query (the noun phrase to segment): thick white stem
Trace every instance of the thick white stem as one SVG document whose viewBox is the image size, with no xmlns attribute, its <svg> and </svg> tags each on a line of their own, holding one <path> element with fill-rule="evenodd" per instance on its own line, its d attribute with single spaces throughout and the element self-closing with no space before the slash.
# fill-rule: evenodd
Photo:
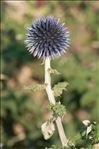
<svg viewBox="0 0 99 149">
<path fill-rule="evenodd" d="M 51 87 L 51 79 L 50 72 L 48 70 L 51 68 L 50 63 L 50 58 L 46 58 L 45 61 L 45 82 L 47 85 L 46 90 L 48 97 L 50 103 L 55 104 L 55 98 L 53 94 L 53 91 Z M 59 117 L 56 119 L 56 123 L 57 127 L 61 142 L 63 147 L 67 147 L 68 140 L 65 135 L 64 129 L 62 123 L 61 117 Z"/>
</svg>

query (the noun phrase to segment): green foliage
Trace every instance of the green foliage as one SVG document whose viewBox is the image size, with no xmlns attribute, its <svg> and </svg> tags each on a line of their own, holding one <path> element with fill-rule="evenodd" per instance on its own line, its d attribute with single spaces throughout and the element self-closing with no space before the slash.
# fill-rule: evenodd
<svg viewBox="0 0 99 149">
<path fill-rule="evenodd" d="M 76 149 L 76 147 L 72 146 L 64 147 L 53 145 L 49 148 L 46 147 L 45 149 Z"/>
<path fill-rule="evenodd" d="M 53 145 L 49 148 L 46 147 L 45 149 L 64 149 L 58 146 Z"/>
<path fill-rule="evenodd" d="M 60 76 L 59 80 L 68 80 L 69 84 L 69 91 L 65 94 L 64 92 L 64 97 L 63 95 L 62 99 L 65 103 L 69 111 L 74 112 L 78 109 L 84 109 L 89 114 L 93 115 L 93 119 L 97 120 L 99 118 L 98 112 L 99 106 L 98 102 L 99 103 L 98 99 L 99 95 L 98 89 L 99 91 L 99 76 L 98 78 L 99 70 L 98 68 L 99 64 L 98 55 L 94 54 L 93 53 L 94 52 L 87 52 L 89 53 L 77 54 L 75 56 L 75 54 L 69 57 L 68 56 L 66 62 L 65 59 L 66 59 L 65 57 L 61 60 L 60 58 L 59 60 L 54 62 L 53 64 L 56 69 L 57 69 L 61 68 L 61 72 L 62 76 Z M 93 56 L 91 55 L 93 54 Z M 56 79 L 55 77 L 54 79 Z"/>
<path fill-rule="evenodd" d="M 34 91 L 41 91 L 45 89 L 46 89 L 47 84 L 32 84 L 34 85 L 26 86 L 23 88 L 29 90 L 36 92 Z"/>
<path fill-rule="evenodd" d="M 48 71 L 51 73 L 49 74 L 54 74 L 59 75 L 60 73 L 55 69 L 50 68 Z"/>
<path fill-rule="evenodd" d="M 61 102 L 56 102 L 56 104 L 55 105 L 51 104 L 50 103 L 50 108 L 53 112 L 53 115 L 56 117 L 61 116 L 59 117 L 63 117 L 66 111 L 66 110 L 65 106 L 60 103 Z"/>
<path fill-rule="evenodd" d="M 95 144 L 99 142 L 99 123 L 93 122 L 89 122 L 89 124 L 87 125 L 85 125 L 85 128 L 84 126 L 81 132 L 81 136 L 84 141 L 85 139 L 86 144 L 90 144 L 91 145 Z"/>
<path fill-rule="evenodd" d="M 46 147 L 45 149 L 62 149 L 60 147 L 53 145 L 49 148 Z"/>
<path fill-rule="evenodd" d="M 66 90 L 66 88 L 68 85 L 68 83 L 66 82 L 60 82 L 53 87 L 54 95 L 56 97 L 60 96 L 62 94 L 63 90 Z"/>
<path fill-rule="evenodd" d="M 84 120 L 87 121 L 82 123 L 84 124 L 82 128 L 83 128 L 80 134 L 81 135 L 80 139 L 76 142 L 75 141 L 75 145 L 69 141 L 68 146 L 63 148 L 64 147 L 53 145 L 49 148 L 44 148 L 47 149 L 78 149 L 78 146 L 77 142 L 79 142 L 84 141 L 84 145 L 83 143 L 81 147 L 79 147 L 79 149 L 84 149 L 85 148 L 90 149 L 94 149 L 93 146 L 94 144 L 98 144 L 99 142 L 99 124 L 95 122 L 91 122 L 88 120 Z"/>
</svg>

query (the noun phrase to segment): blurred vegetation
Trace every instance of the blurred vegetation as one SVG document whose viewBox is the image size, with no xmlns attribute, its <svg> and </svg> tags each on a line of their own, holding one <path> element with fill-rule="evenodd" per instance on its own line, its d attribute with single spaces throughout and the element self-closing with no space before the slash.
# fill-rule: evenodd
<svg viewBox="0 0 99 149">
<path fill-rule="evenodd" d="M 24 90 L 24 86 L 28 85 L 32 85 L 34 83 L 43 83 L 44 77 L 44 67 L 42 64 L 41 66 L 42 60 L 38 60 L 29 55 L 24 44 L 25 35 L 26 31 L 26 27 L 30 26 L 33 20 L 39 17 L 50 15 L 60 18 L 62 22 L 65 22 L 69 29 L 71 34 L 71 45 L 70 50 L 68 53 L 52 62 L 52 67 L 59 71 L 62 74 L 55 76 L 53 74 L 53 78 L 52 85 L 59 82 L 66 81 L 69 83 L 68 91 L 63 93 L 61 97 L 58 97 L 66 107 L 66 113 L 64 117 L 64 123 L 65 131 L 69 139 L 75 143 L 77 143 L 77 136 L 79 139 L 79 133 L 82 128 L 82 121 L 85 119 L 98 122 L 99 118 L 99 1 L 85 1 L 81 0 L 77 1 L 42 1 L 38 0 L 36 1 L 6 1 L 2 2 L 1 24 L 1 28 L 2 38 L 1 37 L 2 46 L 1 67 L 2 71 L 1 78 L 1 88 L 2 92 L 1 96 L 2 100 L 1 113 L 1 142 L 4 146 L 4 149 L 44 149 L 45 147 L 49 147 L 53 144 L 60 145 L 60 141 L 56 132 L 51 139 L 47 141 L 44 140 L 40 129 L 41 124 L 49 118 L 50 112 L 48 106 L 47 96 L 44 91 L 34 93 L 30 91 Z M 84 147 L 82 143 L 79 143 L 78 149 L 82 148 Z"/>
</svg>

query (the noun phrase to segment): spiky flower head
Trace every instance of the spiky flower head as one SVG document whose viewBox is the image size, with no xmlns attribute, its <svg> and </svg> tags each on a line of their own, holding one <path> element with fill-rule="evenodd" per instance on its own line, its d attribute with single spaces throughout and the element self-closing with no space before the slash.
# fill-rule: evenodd
<svg viewBox="0 0 99 149">
<path fill-rule="evenodd" d="M 69 32 L 67 28 L 59 21 L 60 20 L 53 17 L 49 16 L 48 17 L 44 17 L 36 20 L 32 23 L 31 27 L 28 28 L 25 42 L 27 46 L 28 50 L 33 56 L 37 56 L 38 58 L 42 58 L 41 57 L 45 59 L 45 58 L 49 57 L 53 59 L 53 58 L 58 57 L 62 54 L 66 52 L 68 47 L 69 47 L 69 43 L 70 39 L 69 36 Z"/>
</svg>

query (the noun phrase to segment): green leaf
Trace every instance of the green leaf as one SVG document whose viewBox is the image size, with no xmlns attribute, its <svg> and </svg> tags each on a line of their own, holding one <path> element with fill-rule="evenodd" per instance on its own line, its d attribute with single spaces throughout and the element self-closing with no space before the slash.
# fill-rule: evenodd
<svg viewBox="0 0 99 149">
<path fill-rule="evenodd" d="M 51 73 L 49 74 L 53 74 L 60 75 L 60 71 L 59 73 L 56 69 L 49 68 L 48 71 Z"/>
<path fill-rule="evenodd" d="M 68 85 L 68 83 L 66 82 L 61 82 L 57 84 L 53 87 L 54 96 L 57 97 L 61 95 L 63 90 L 66 90 L 66 88 Z"/>
<path fill-rule="evenodd" d="M 56 117 L 60 116 L 60 117 L 64 116 L 64 115 L 66 111 L 66 110 L 65 106 L 60 103 L 61 102 L 56 102 L 56 104 L 55 105 L 51 104 L 50 107 L 50 108 L 53 112 L 54 116 Z"/>
<path fill-rule="evenodd" d="M 34 84 L 32 85 L 23 87 L 26 89 L 34 91 L 41 91 L 45 89 L 46 89 L 47 84 Z"/>
</svg>

